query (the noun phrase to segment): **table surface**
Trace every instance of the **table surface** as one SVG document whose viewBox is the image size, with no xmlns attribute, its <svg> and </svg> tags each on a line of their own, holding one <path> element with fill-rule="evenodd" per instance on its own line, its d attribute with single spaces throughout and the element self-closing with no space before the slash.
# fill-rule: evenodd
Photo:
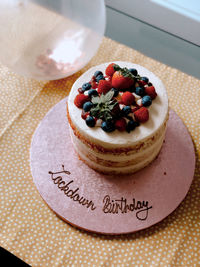
<svg viewBox="0 0 200 267">
<path fill-rule="evenodd" d="M 76 74 L 62 80 L 43 82 L 20 77 L 4 66 L 0 65 L 0 165 L 0 201 L 1 205 L 0 212 L 0 245 L 32 266 L 85 266 L 98 266 L 102 265 L 111 266 L 198 266 L 200 255 L 199 247 L 200 235 L 200 215 L 199 211 L 200 201 L 200 162 L 199 158 L 200 154 L 200 80 L 152 59 L 136 51 L 110 39 L 104 38 L 98 52 L 92 59 L 89 64 Z M 194 143 L 196 154 L 196 167 L 193 182 L 185 199 L 175 211 L 161 222 L 147 229 L 132 234 L 116 236 L 108 236 L 89 233 L 75 228 L 64 222 L 53 213 L 41 198 L 33 182 L 30 169 L 29 152 L 32 136 L 38 124 L 49 110 L 62 99 L 67 96 L 75 80 L 86 70 L 92 66 L 105 62 L 119 60 L 134 62 L 144 66 L 160 77 L 166 86 L 169 98 L 170 107 L 178 114 L 187 127 Z"/>
</svg>

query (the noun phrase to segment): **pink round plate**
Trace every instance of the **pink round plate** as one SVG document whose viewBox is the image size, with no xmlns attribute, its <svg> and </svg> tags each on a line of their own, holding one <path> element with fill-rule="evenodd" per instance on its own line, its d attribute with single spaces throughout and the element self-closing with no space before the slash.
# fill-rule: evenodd
<svg viewBox="0 0 200 267">
<path fill-rule="evenodd" d="M 176 113 L 171 110 L 164 144 L 160 153 L 156 160 L 146 168 L 132 175 L 120 176 L 111 176 L 100 174 L 86 166 L 83 162 L 79 160 L 73 149 L 70 138 L 69 133 L 68 123 L 66 115 L 66 97 L 51 109 L 39 125 L 33 137 L 31 147 L 31 168 L 34 182 L 41 196 L 51 209 L 58 215 L 67 222 L 79 228 L 94 232 L 106 234 L 120 234 L 134 232 L 151 226 L 159 222 L 175 210 L 187 194 L 193 178 L 195 166 L 195 156 L 193 144 L 190 136 L 186 128 L 181 120 Z"/>
</svg>

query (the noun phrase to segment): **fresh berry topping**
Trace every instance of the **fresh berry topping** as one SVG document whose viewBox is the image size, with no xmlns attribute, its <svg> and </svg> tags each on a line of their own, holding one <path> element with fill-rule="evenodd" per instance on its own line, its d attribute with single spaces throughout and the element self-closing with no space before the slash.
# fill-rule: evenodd
<svg viewBox="0 0 200 267">
<path fill-rule="evenodd" d="M 99 83 L 100 80 L 105 80 L 105 77 L 104 76 L 100 74 L 100 76 L 99 74 L 96 78 L 96 81 Z"/>
<path fill-rule="evenodd" d="M 95 81 L 91 81 L 91 86 L 94 90 L 95 89 L 98 87 L 98 83 Z"/>
<path fill-rule="evenodd" d="M 132 109 L 133 114 L 135 111 L 139 109 L 139 107 L 137 106 L 133 108 Z"/>
<path fill-rule="evenodd" d="M 119 93 L 119 90 L 115 88 L 110 89 L 113 91 L 114 91 L 114 97 L 117 97 Z"/>
<path fill-rule="evenodd" d="M 75 98 L 74 100 L 74 104 L 79 108 L 82 108 L 84 103 L 88 101 L 89 101 L 89 96 L 87 95 L 82 94 L 78 94 Z"/>
<path fill-rule="evenodd" d="M 134 84 L 134 80 L 131 75 L 127 74 L 130 73 L 127 69 L 127 72 L 124 72 L 120 70 L 119 71 L 115 71 L 112 77 L 112 86 L 115 88 L 119 89 L 123 90 L 121 89 L 126 89 L 130 87 Z"/>
<path fill-rule="evenodd" d="M 146 107 L 150 106 L 152 104 L 152 100 L 150 96 L 149 95 L 145 95 L 142 99 L 142 105 Z"/>
<path fill-rule="evenodd" d="M 142 87 L 146 85 L 147 83 L 146 82 L 142 80 L 138 80 L 138 83 L 140 87 Z"/>
<path fill-rule="evenodd" d="M 102 75 L 103 77 L 103 75 L 102 71 L 97 70 L 96 72 L 95 70 L 94 76 L 96 77 L 100 75 Z"/>
<path fill-rule="evenodd" d="M 147 108 L 145 107 L 141 107 L 141 108 L 134 112 L 134 116 L 137 121 L 142 123 L 148 121 L 149 117 L 149 112 Z"/>
<path fill-rule="evenodd" d="M 85 93 L 83 92 L 85 91 L 81 88 L 78 88 L 78 92 L 81 94 Z"/>
<path fill-rule="evenodd" d="M 89 112 L 85 112 L 83 109 L 81 115 L 82 119 L 86 120 L 85 119 L 91 114 Z"/>
<path fill-rule="evenodd" d="M 125 131 L 126 129 L 126 124 L 127 126 L 126 121 L 123 117 L 121 118 L 117 120 L 116 120 L 115 124 L 115 128 L 120 131 Z"/>
<path fill-rule="evenodd" d="M 112 87 L 111 83 L 109 81 L 105 80 L 100 80 L 98 85 L 98 89 L 97 90 L 99 94 L 103 94 L 102 93 L 105 95 Z"/>
<path fill-rule="evenodd" d="M 82 85 L 82 89 L 85 91 L 90 89 L 91 88 L 91 84 L 89 83 L 85 83 Z"/>
<path fill-rule="evenodd" d="M 152 100 L 156 98 L 157 94 L 155 90 L 154 86 L 148 86 L 150 87 L 145 87 L 145 93 L 150 96 Z"/>
<path fill-rule="evenodd" d="M 107 133 L 111 132 L 115 130 L 131 132 L 142 123 L 146 122 L 149 118 L 149 112 L 148 108 L 152 103 L 153 99 L 155 99 L 157 95 L 154 87 L 147 77 L 139 75 L 137 69 L 131 68 L 122 68 L 118 65 L 114 63 L 110 63 L 107 67 L 104 73 L 98 69 L 91 78 L 89 82 L 84 83 L 81 88 L 77 88 L 79 93 L 74 99 L 74 103 L 78 108 L 82 108 L 81 116 L 89 127 L 100 126 Z"/>
<path fill-rule="evenodd" d="M 131 107 L 129 106 L 125 106 L 124 108 L 123 106 L 122 113 L 126 116 L 130 113 L 132 112 Z"/>
<path fill-rule="evenodd" d="M 116 63 L 112 63 L 108 65 L 105 71 L 105 74 L 108 76 L 112 76 L 114 74 L 115 70 L 114 68 L 115 64 Z"/>
<path fill-rule="evenodd" d="M 88 96 L 90 97 L 94 96 L 98 96 L 98 94 L 97 90 L 93 89 L 90 89 L 88 92 Z"/>
<path fill-rule="evenodd" d="M 130 68 L 129 71 L 135 76 L 137 76 L 138 72 L 137 71 L 135 68 Z"/>
<path fill-rule="evenodd" d="M 129 88 L 126 90 L 132 93 L 135 92 L 135 86 L 133 86 Z"/>
<path fill-rule="evenodd" d="M 135 89 L 135 93 L 140 96 L 143 96 L 145 93 L 145 89 L 142 87 L 136 87 Z"/>
<path fill-rule="evenodd" d="M 115 130 L 115 126 L 112 121 L 103 121 L 101 125 L 101 128 L 106 132 L 111 132 Z"/>
<path fill-rule="evenodd" d="M 96 123 L 96 120 L 91 116 L 87 116 L 86 120 L 85 120 L 87 125 L 90 127 L 94 127 Z"/>
<path fill-rule="evenodd" d="M 133 130 L 137 127 L 137 122 L 136 122 L 133 120 L 129 120 L 126 127 L 126 130 L 128 133 Z"/>
<path fill-rule="evenodd" d="M 121 115 L 121 110 L 118 102 L 114 100 L 113 99 L 113 103 L 116 103 L 114 107 L 113 108 L 111 113 L 113 118 L 119 118 Z"/>
<path fill-rule="evenodd" d="M 92 108 L 93 104 L 89 101 L 87 103 L 86 101 L 83 105 L 83 109 L 86 113 L 87 112 Z"/>
<path fill-rule="evenodd" d="M 149 79 L 146 77 L 141 77 L 141 80 L 147 83 L 148 83 Z"/>
<path fill-rule="evenodd" d="M 135 100 L 135 99 L 134 95 L 130 92 L 126 91 L 128 92 L 124 92 L 122 95 L 121 100 L 123 104 L 128 105 L 128 106 L 133 104 Z"/>
</svg>

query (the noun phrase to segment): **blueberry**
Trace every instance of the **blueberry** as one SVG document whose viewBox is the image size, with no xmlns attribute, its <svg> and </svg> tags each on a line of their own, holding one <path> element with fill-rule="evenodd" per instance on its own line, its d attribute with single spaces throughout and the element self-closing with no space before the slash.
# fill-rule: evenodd
<svg viewBox="0 0 200 267">
<path fill-rule="evenodd" d="M 87 112 L 92 108 L 93 104 L 92 103 L 88 101 L 89 102 L 85 102 L 83 105 L 83 109 L 86 113 Z"/>
<path fill-rule="evenodd" d="M 135 77 L 138 73 L 137 70 L 134 68 L 130 68 L 129 70 Z"/>
<path fill-rule="evenodd" d="M 140 96 L 143 96 L 145 92 L 144 88 L 142 87 L 136 87 L 135 89 L 135 93 Z"/>
<path fill-rule="evenodd" d="M 124 106 L 122 110 L 123 113 L 126 117 L 129 113 L 133 112 L 132 111 L 130 106 Z"/>
<path fill-rule="evenodd" d="M 96 81 L 99 82 L 101 80 L 105 80 L 104 76 L 101 74 L 96 77 Z"/>
<path fill-rule="evenodd" d="M 152 100 L 150 96 L 147 95 L 142 98 L 142 102 L 143 106 L 145 106 L 146 107 L 151 105 L 152 104 Z"/>
<path fill-rule="evenodd" d="M 131 121 L 128 121 L 126 128 L 126 130 L 128 133 L 133 130 L 139 125 L 136 124 L 138 123 L 133 120 L 129 120 Z"/>
<path fill-rule="evenodd" d="M 88 92 L 88 96 L 90 97 L 94 96 L 98 96 L 98 94 L 97 90 L 93 89 L 90 89 Z"/>
<path fill-rule="evenodd" d="M 96 72 L 95 70 L 94 76 L 97 77 L 99 75 L 103 75 L 103 73 L 101 71 L 97 70 Z"/>
<path fill-rule="evenodd" d="M 152 86 L 153 84 L 150 82 L 148 82 L 148 86 Z"/>
<path fill-rule="evenodd" d="M 146 77 L 141 77 L 141 80 L 147 83 L 148 83 L 149 79 Z"/>
<path fill-rule="evenodd" d="M 91 116 L 88 116 L 85 121 L 86 121 L 87 126 L 92 127 L 94 127 L 96 123 L 95 119 Z"/>
<path fill-rule="evenodd" d="M 91 88 L 91 84 L 89 83 L 85 83 L 82 85 L 82 89 L 85 91 L 89 90 Z"/>
<path fill-rule="evenodd" d="M 119 90 L 115 88 L 110 89 L 113 91 L 114 91 L 114 97 L 117 97 L 119 93 Z"/>
<path fill-rule="evenodd" d="M 103 121 L 101 125 L 101 128 L 106 132 L 111 132 L 115 130 L 115 127 L 112 121 Z"/>
</svg>

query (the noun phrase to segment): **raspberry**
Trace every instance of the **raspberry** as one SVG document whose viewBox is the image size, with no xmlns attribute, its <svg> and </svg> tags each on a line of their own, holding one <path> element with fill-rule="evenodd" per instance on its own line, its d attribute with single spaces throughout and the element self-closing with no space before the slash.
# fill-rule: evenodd
<svg viewBox="0 0 200 267">
<path fill-rule="evenodd" d="M 82 108 L 84 103 L 90 100 L 89 96 L 87 95 L 82 94 L 78 94 L 78 96 L 77 94 L 74 100 L 74 104 L 79 108 Z"/>
<path fill-rule="evenodd" d="M 85 93 L 84 92 L 84 90 L 80 87 L 79 89 L 78 87 L 78 92 L 81 94 Z"/>
<path fill-rule="evenodd" d="M 145 93 L 150 96 L 152 100 L 156 98 L 157 94 L 155 90 L 154 86 L 148 86 L 150 87 L 145 87 Z"/>
<path fill-rule="evenodd" d="M 90 115 L 90 112 L 85 112 L 83 109 L 81 115 L 82 119 L 86 120 L 85 119 Z"/>
<path fill-rule="evenodd" d="M 132 111 L 133 113 L 140 108 L 137 106 L 133 108 Z"/>
<path fill-rule="evenodd" d="M 112 76 L 113 75 L 115 71 L 113 65 L 114 67 L 115 63 L 112 63 L 108 65 L 105 71 L 105 74 L 108 76 Z"/>
<path fill-rule="evenodd" d="M 98 85 L 98 89 L 97 90 L 99 94 L 103 94 L 102 93 L 105 95 L 112 87 L 111 83 L 109 81 L 105 80 L 100 80 Z"/>
<path fill-rule="evenodd" d="M 133 104 L 135 100 L 135 98 L 133 94 L 129 92 L 126 92 L 122 94 L 122 96 L 121 100 L 123 103 L 124 104 L 129 106 Z"/>
<path fill-rule="evenodd" d="M 147 108 L 145 107 L 141 107 L 141 108 L 135 111 L 134 114 L 135 119 L 139 122 L 143 122 L 141 123 L 148 121 L 149 117 L 149 112 Z"/>
<path fill-rule="evenodd" d="M 94 81 L 91 82 L 91 86 L 94 90 L 95 89 L 98 87 L 98 84 Z"/>
<path fill-rule="evenodd" d="M 139 86 L 143 86 L 147 84 L 147 82 L 143 80 L 139 80 L 138 82 Z"/>
<path fill-rule="evenodd" d="M 126 129 L 126 120 L 123 118 L 119 118 L 121 119 L 116 120 L 115 124 L 115 128 L 120 131 L 125 131 Z"/>
</svg>

